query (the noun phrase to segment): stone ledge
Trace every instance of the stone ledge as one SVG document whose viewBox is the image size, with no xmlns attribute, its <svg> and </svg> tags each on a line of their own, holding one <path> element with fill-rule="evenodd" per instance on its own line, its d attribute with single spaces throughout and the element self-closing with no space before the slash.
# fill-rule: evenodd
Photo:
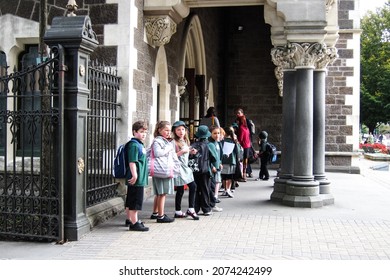
<svg viewBox="0 0 390 280">
<path fill-rule="evenodd" d="M 326 172 L 345 173 L 352 174 L 360 174 L 361 172 L 360 168 L 355 166 L 326 166 L 325 169 Z"/>
<path fill-rule="evenodd" d="M 369 160 L 378 161 L 390 161 L 390 155 L 386 154 L 378 153 L 364 153 L 364 158 Z"/>
</svg>

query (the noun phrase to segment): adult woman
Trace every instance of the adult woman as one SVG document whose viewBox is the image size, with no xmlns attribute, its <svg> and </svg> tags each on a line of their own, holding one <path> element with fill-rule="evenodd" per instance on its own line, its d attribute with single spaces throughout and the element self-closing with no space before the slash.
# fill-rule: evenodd
<svg viewBox="0 0 390 280">
<path fill-rule="evenodd" d="M 216 112 L 215 107 L 209 107 L 205 116 L 201 120 L 199 125 L 204 125 L 208 127 L 209 128 L 212 126 L 220 127 L 220 123 L 218 118 L 216 116 Z"/>
<path fill-rule="evenodd" d="M 239 108 L 236 110 L 236 114 L 237 118 L 236 121 L 238 125 L 237 134 L 237 138 L 244 151 L 243 156 L 243 182 L 246 182 L 247 169 L 248 163 L 248 159 L 250 151 L 251 145 L 250 132 L 248 127 L 246 118 L 244 114 L 243 109 Z"/>
</svg>

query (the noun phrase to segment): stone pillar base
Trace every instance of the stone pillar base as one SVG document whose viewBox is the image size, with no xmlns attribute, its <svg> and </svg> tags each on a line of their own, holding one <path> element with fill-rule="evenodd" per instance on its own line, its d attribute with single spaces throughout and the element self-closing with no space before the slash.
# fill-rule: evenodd
<svg viewBox="0 0 390 280">
<path fill-rule="evenodd" d="M 274 181 L 274 189 L 270 197 L 271 201 L 280 202 L 282 202 L 284 195 L 285 197 L 286 191 L 286 187 L 287 181 L 291 179 L 292 178 L 286 179 L 280 178 L 276 178 Z"/>
<path fill-rule="evenodd" d="M 75 221 L 68 221 L 70 222 L 65 221 L 64 228 L 64 233 L 66 237 L 67 240 L 72 241 L 77 241 L 85 234 L 90 232 L 91 227 L 88 219 L 84 216 L 81 218 L 79 218 Z"/>
<path fill-rule="evenodd" d="M 285 205 L 294 207 L 311 208 L 318 208 L 323 206 L 323 201 L 321 197 L 322 196 L 316 195 L 318 196 L 304 196 L 284 195 L 282 203 Z"/>
</svg>

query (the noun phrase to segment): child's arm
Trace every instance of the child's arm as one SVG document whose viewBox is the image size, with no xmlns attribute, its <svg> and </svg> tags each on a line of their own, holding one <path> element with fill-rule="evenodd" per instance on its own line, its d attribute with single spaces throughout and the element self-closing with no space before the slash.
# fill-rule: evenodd
<svg viewBox="0 0 390 280">
<path fill-rule="evenodd" d="M 131 175 L 132 173 L 132 178 L 128 180 L 128 182 L 130 185 L 134 185 L 136 182 L 138 178 L 137 170 L 135 162 L 130 162 L 129 164 Z"/>
</svg>

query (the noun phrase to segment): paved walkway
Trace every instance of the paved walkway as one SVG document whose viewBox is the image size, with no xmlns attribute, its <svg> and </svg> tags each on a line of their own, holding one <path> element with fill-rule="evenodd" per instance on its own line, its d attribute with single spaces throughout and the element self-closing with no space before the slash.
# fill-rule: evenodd
<svg viewBox="0 0 390 280">
<path fill-rule="evenodd" d="M 369 169 L 379 163 L 361 159 L 362 174 L 327 173 L 335 200 L 335 204 L 314 209 L 288 207 L 270 202 L 269 198 L 272 191 L 273 180 L 265 181 L 250 181 L 240 184 L 235 193 L 235 199 L 223 198 L 219 206 L 224 208 L 223 212 L 215 213 L 211 216 L 201 216 L 199 221 L 177 219 L 173 224 L 159 224 L 149 219 L 152 207 L 153 199 L 148 199 L 145 203 L 141 218 L 150 228 L 149 232 L 130 232 L 124 225 L 125 215 L 121 214 L 99 226 L 76 242 L 68 242 L 63 245 L 56 245 L 52 243 L 8 242 L 0 242 L 0 259 L 51 259 L 66 260 L 85 259 L 120 260 L 129 259 L 152 260 L 199 260 L 203 259 L 228 260 L 288 260 L 292 259 L 303 260 L 311 259 L 330 260 L 390 260 L 390 172 Z M 174 208 L 174 196 L 167 198 L 166 212 L 172 215 Z M 271 171 L 272 180 L 276 174 L 275 170 Z M 183 200 L 183 208 L 187 206 L 187 200 Z M 254 170 L 254 174 L 258 174 L 258 170 Z"/>
</svg>

